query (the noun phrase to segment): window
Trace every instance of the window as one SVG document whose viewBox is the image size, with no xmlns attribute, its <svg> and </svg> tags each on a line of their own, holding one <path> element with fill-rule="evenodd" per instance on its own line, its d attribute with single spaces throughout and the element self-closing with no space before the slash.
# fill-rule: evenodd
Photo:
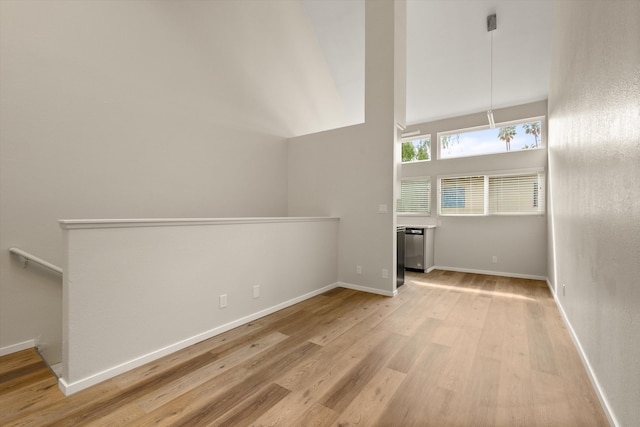
<svg viewBox="0 0 640 427">
<path fill-rule="evenodd" d="M 439 179 L 439 215 L 535 215 L 544 214 L 545 210 L 544 203 L 544 172 L 540 172 L 471 176 L 445 177 Z"/>
<path fill-rule="evenodd" d="M 505 176 L 497 176 L 489 177 L 488 185 L 489 189 L 489 214 L 536 214 L 544 212 L 544 203 L 540 203 L 539 196 L 543 191 L 544 180 L 541 174 L 526 174 L 528 175 Z"/>
<path fill-rule="evenodd" d="M 484 214 L 484 176 L 468 176 L 464 177 L 441 178 L 440 183 L 440 215 L 480 215 Z"/>
<path fill-rule="evenodd" d="M 439 149 L 439 158 L 443 159 L 490 154 L 532 149 L 542 148 L 542 128 L 543 118 L 537 118 L 520 121 L 497 124 L 493 130 L 487 126 L 459 131 L 438 133 Z"/>
<path fill-rule="evenodd" d="M 431 149 L 430 144 L 430 136 L 423 136 L 418 138 L 403 142 L 402 145 L 402 162 L 405 163 L 410 162 L 430 160 L 430 153 Z"/>
<path fill-rule="evenodd" d="M 397 212 L 403 214 L 411 214 L 430 215 L 431 187 L 431 183 L 430 178 L 412 178 L 410 179 L 403 179 L 401 183 L 401 197 L 398 202 L 397 208 Z"/>
<path fill-rule="evenodd" d="M 464 186 L 447 185 L 442 188 L 443 207 L 447 209 L 454 208 L 464 208 L 465 206 L 466 191 Z"/>
</svg>

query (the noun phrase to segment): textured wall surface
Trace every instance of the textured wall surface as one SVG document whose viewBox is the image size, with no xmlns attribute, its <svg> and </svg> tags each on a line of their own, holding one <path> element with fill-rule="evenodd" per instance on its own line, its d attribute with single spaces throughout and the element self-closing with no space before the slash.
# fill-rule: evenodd
<svg viewBox="0 0 640 427">
<path fill-rule="evenodd" d="M 572 2 L 561 1 L 556 3 L 554 44 L 549 102 L 549 155 L 552 219 L 549 229 L 550 253 L 549 277 L 556 289 L 559 301 L 578 339 L 614 421 L 620 426 L 636 426 L 640 417 L 640 276 L 640 103 L 640 1 L 606 1 Z"/>
</svg>

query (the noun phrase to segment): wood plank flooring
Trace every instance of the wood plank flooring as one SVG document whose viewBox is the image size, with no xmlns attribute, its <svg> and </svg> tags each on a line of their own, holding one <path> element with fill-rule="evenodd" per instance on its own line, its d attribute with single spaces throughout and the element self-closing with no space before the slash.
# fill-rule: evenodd
<svg viewBox="0 0 640 427">
<path fill-rule="evenodd" d="M 65 398 L 57 388 L 56 380 L 34 350 L 28 350 L 0 358 L 0 426 L 158 425 L 185 426 L 603 426 L 609 425 L 545 282 L 444 271 L 434 271 L 428 274 L 410 273 L 395 299 L 339 288 L 197 344 Z"/>
</svg>

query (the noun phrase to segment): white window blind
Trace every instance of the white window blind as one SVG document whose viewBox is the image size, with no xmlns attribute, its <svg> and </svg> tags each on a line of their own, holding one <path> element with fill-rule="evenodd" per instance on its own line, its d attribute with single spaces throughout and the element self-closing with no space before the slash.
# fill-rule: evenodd
<svg viewBox="0 0 640 427">
<path fill-rule="evenodd" d="M 542 174 L 528 174 L 526 175 L 504 176 L 493 176 L 489 177 L 489 214 L 535 214 L 544 212 L 544 178 Z"/>
<path fill-rule="evenodd" d="M 401 183 L 401 197 L 398 202 L 397 211 L 399 213 L 430 214 L 431 188 L 431 182 L 429 178 L 420 178 L 418 179 L 403 179 Z"/>
<path fill-rule="evenodd" d="M 465 177 L 460 177 L 442 178 L 440 181 L 440 215 L 484 215 L 485 211 L 485 191 L 484 176 L 469 176 Z"/>
<path fill-rule="evenodd" d="M 439 215 L 536 215 L 545 213 L 545 176 L 543 172 L 518 174 L 448 177 L 439 179 L 438 199 Z"/>
</svg>

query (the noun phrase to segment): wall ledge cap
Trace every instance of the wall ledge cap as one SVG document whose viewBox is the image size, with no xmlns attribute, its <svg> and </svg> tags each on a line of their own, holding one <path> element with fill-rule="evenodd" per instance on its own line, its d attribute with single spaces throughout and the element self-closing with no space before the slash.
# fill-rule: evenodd
<svg viewBox="0 0 640 427">
<path fill-rule="evenodd" d="M 237 218 L 146 218 L 124 219 L 71 219 L 58 221 L 61 228 L 66 230 L 81 229 L 114 228 L 147 227 L 180 226 L 207 225 L 225 225 L 248 224 L 283 223 L 310 222 L 339 221 L 339 217 L 241 217 Z"/>
</svg>

